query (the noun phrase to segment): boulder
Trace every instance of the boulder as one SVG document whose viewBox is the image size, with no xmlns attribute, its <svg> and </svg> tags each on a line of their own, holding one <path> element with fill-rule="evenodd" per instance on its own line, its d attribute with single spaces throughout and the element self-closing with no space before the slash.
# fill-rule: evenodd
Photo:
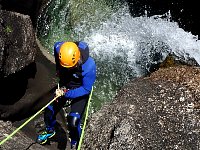
<svg viewBox="0 0 200 150">
<path fill-rule="evenodd" d="M 113 102 L 107 104 L 100 110 L 92 115 L 88 121 L 86 128 L 82 150 L 91 149 L 116 149 L 120 150 L 124 149 L 128 150 L 137 149 L 139 150 L 144 149 L 198 149 L 200 142 L 199 127 L 200 129 L 199 118 L 200 78 L 200 68 L 196 67 L 182 66 L 175 66 L 177 67 L 161 68 L 150 75 L 150 77 L 140 78 L 135 79 L 121 89 Z"/>
<path fill-rule="evenodd" d="M 34 62 L 36 51 L 38 47 L 37 46 L 35 38 L 35 33 L 32 26 L 32 23 L 29 16 L 27 15 L 23 15 L 18 13 L 7 11 L 0 10 L 0 17 L 1 15 L 0 22 L 0 77 L 2 78 L 21 70 L 26 66 L 27 66 L 31 63 Z"/>
</svg>

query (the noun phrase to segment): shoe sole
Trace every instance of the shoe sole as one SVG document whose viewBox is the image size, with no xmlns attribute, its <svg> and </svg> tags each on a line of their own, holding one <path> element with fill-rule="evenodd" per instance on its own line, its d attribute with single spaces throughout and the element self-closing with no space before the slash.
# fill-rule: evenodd
<svg viewBox="0 0 200 150">
<path fill-rule="evenodd" d="M 38 143 L 42 145 L 45 144 L 47 142 L 47 138 L 46 140 L 40 142 Z"/>
</svg>

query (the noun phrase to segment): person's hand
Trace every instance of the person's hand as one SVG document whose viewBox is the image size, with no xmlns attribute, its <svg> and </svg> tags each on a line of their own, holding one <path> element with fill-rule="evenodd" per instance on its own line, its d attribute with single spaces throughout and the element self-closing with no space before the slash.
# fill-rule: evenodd
<svg viewBox="0 0 200 150">
<path fill-rule="evenodd" d="M 55 97 L 60 97 L 65 95 L 65 93 L 69 90 L 65 88 L 67 87 L 64 86 L 63 87 L 56 89 L 55 93 Z"/>
<path fill-rule="evenodd" d="M 69 90 L 64 86 L 63 85 L 60 89 L 65 93 Z"/>
<path fill-rule="evenodd" d="M 64 96 L 65 93 L 63 89 L 62 91 L 61 87 L 60 89 L 56 89 L 55 94 L 56 97 Z"/>
</svg>

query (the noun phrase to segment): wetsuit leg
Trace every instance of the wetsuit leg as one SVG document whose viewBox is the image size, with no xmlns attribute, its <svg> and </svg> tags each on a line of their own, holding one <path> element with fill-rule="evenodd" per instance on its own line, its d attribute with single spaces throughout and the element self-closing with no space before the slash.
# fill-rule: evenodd
<svg viewBox="0 0 200 150">
<path fill-rule="evenodd" d="M 87 103 L 89 98 L 89 95 L 84 96 L 80 97 L 77 99 L 72 100 L 71 108 L 71 112 L 69 114 L 67 119 L 69 131 L 69 135 L 72 141 L 78 142 L 81 134 L 81 119 L 85 109 Z"/>
<path fill-rule="evenodd" d="M 57 103 L 57 101 L 53 102 L 53 104 L 48 106 L 45 110 L 44 115 L 44 120 L 47 130 L 50 129 L 54 129 L 54 127 L 56 123 L 56 116 L 57 114 L 65 104 L 66 103 L 66 99 L 64 98 L 59 98 Z"/>
</svg>

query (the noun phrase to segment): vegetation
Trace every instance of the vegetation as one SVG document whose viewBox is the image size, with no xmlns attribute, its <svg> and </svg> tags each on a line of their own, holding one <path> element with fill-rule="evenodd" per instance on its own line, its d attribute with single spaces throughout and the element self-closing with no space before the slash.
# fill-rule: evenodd
<svg viewBox="0 0 200 150">
<path fill-rule="evenodd" d="M 4 30 L 6 33 L 11 33 L 13 30 L 11 26 L 9 25 L 7 25 Z"/>
</svg>

